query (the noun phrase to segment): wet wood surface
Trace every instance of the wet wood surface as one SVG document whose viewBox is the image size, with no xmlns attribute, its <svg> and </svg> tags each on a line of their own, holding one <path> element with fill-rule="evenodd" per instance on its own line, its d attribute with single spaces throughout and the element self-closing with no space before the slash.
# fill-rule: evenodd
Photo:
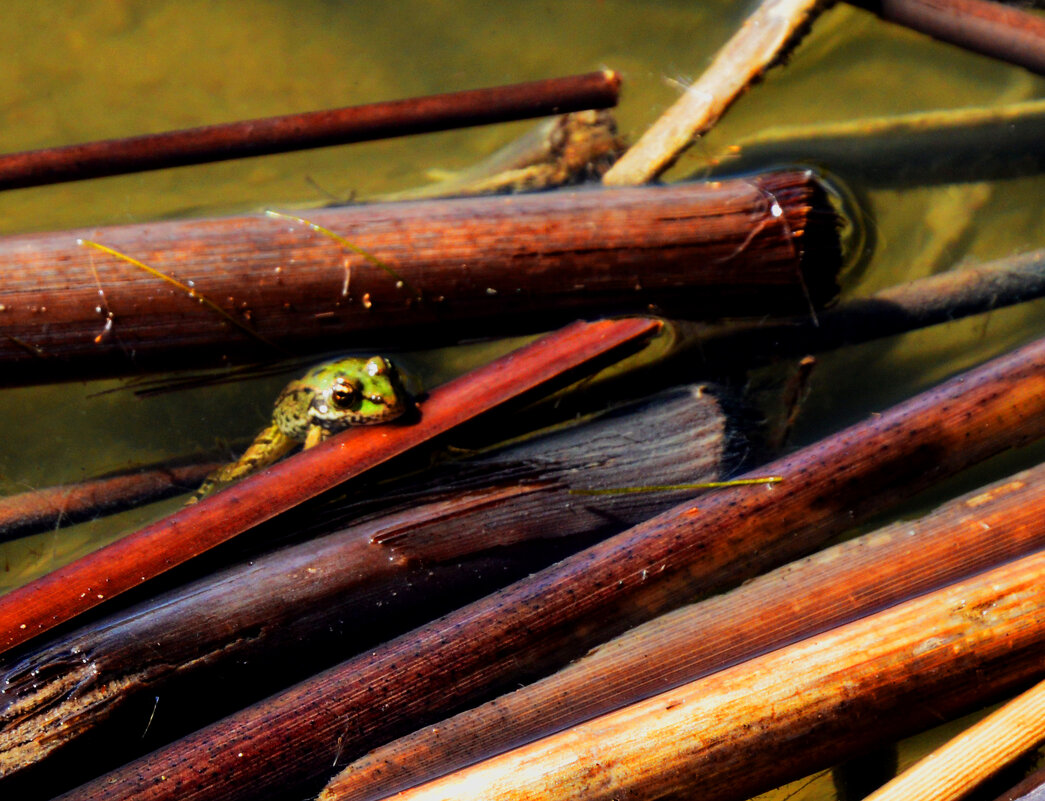
<svg viewBox="0 0 1045 801">
<path fill-rule="evenodd" d="M 542 389 L 555 388 L 642 346 L 661 329 L 661 323 L 647 318 L 624 318 L 619 320 L 572 324 L 431 391 L 414 422 L 350 428 L 245 480 L 0 597 L 0 651 L 8 650 L 212 548 L 290 508 L 419 445 L 495 407 Z"/>
<path fill-rule="evenodd" d="M 918 519 L 901 521 L 779 568 L 721 596 L 673 611 L 638 627 L 603 645 L 551 676 L 371 751 L 334 778 L 324 790 L 323 801 L 373 801 L 464 767 L 794 641 L 812 635 L 1045 546 L 1045 464 L 1003 480 L 949 502 Z"/>
<path fill-rule="evenodd" d="M 497 592 L 63 795 L 64 801 L 135 799 L 224 800 L 283 793 L 299 798 L 337 768 L 376 746 L 515 685 L 544 676 L 592 646 L 683 603 L 698 593 L 722 589 L 808 552 L 873 513 L 879 513 L 922 488 L 996 453 L 1034 441 L 1045 432 L 1045 339 L 955 377 L 936 388 L 759 470 L 755 475 L 780 475 L 781 484 L 727 489 L 681 505 Z"/>
<path fill-rule="evenodd" d="M 670 484 L 721 479 L 750 446 L 712 391 L 690 385 L 600 416 L 597 420 L 559 430 L 484 456 L 445 465 L 418 479 L 400 481 L 381 488 L 394 502 L 346 529 L 265 555 L 95 622 L 19 656 L 0 660 L 0 791 L 24 799 L 45 797 L 43 787 L 67 788 L 98 773 L 101 765 L 115 766 L 164 741 L 156 731 L 184 733 L 337 662 L 478 597 L 675 504 L 693 491 L 577 496 L 571 490 L 654 483 Z M 363 500 L 326 513 L 351 519 L 378 502 Z M 70 747 L 77 747 L 76 761 L 62 756 Z M 149 720 L 149 741 L 143 742 L 142 727 Z M 300 525 L 310 526 L 312 516 L 299 515 Z M 152 716 L 154 696 L 163 700 Z"/>
<path fill-rule="evenodd" d="M 840 260 L 836 220 L 816 179 L 808 172 L 780 172 L 710 183 L 610 190 L 586 189 L 513 196 L 348 206 L 310 211 L 304 216 L 380 259 L 384 268 L 302 222 L 263 215 L 175 221 L 0 238 L 0 359 L 6 384 L 55 381 L 187 366 L 197 368 L 313 352 L 449 342 L 514 331 L 543 331 L 581 316 L 633 310 L 645 313 L 653 303 L 681 316 L 778 313 L 804 314 L 834 297 Z M 78 242 L 82 238 L 114 249 L 180 282 L 178 287 L 142 268 Z"/>
</svg>

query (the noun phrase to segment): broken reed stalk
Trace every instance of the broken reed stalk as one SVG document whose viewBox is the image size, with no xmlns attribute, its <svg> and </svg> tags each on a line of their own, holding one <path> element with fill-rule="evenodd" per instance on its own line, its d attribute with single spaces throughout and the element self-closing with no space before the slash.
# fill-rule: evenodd
<svg viewBox="0 0 1045 801">
<path fill-rule="evenodd" d="M 1020 695 L 942 746 L 878 790 L 866 797 L 866 801 L 956 801 L 1008 764 L 1045 740 L 1045 681 Z"/>
<path fill-rule="evenodd" d="M 956 377 L 890 410 L 765 467 L 749 477 L 780 475 L 782 483 L 722 490 L 681 505 L 442 618 L 354 658 L 66 794 L 63 801 L 160 801 L 228 801 L 284 791 L 302 795 L 330 773 L 337 762 L 349 762 L 365 751 L 509 687 L 544 676 L 594 645 L 704 593 L 720 590 L 812 550 L 874 512 L 880 512 L 926 486 L 991 455 L 1032 441 L 1045 434 L 1045 339 Z"/>
<path fill-rule="evenodd" d="M 936 39 L 956 45 L 968 50 L 1023 67 L 1038 74 L 1045 74 L 1045 18 L 1037 14 L 997 2 L 982 0 L 849 0 L 856 5 L 866 8 L 884 19 L 924 33 Z"/>
<path fill-rule="evenodd" d="M 828 350 L 948 322 L 1045 296 L 1045 250 L 1038 250 L 971 267 L 952 270 L 884 289 L 867 297 L 846 300 L 820 313 L 815 321 L 805 318 L 754 323 L 739 322 L 728 325 L 702 328 L 695 333 L 692 344 L 684 347 L 674 358 L 691 358 L 695 349 L 703 363 L 727 365 L 757 363 L 768 358 L 777 359 Z"/>
<path fill-rule="evenodd" d="M 779 62 L 816 17 L 825 3 L 821 0 L 763 0 L 759 6 L 738 31 L 717 53 L 711 65 L 608 171 L 603 178 L 604 184 L 617 186 L 643 184 L 654 179 L 670 167 L 695 139 L 710 129 L 740 95 L 772 65 Z"/>
<path fill-rule="evenodd" d="M 726 594 L 670 612 L 621 635 L 546 678 L 371 751 L 336 776 L 323 791 L 320 801 L 373 801 L 417 785 L 795 641 L 813 635 L 1045 546 L 1045 468 L 1044 464 L 958 498 L 916 520 L 895 523 L 765 574 Z"/>
<path fill-rule="evenodd" d="M 419 421 L 413 424 L 350 428 L 219 493 L 121 539 L 5 595 L 0 596 L 0 652 L 5 651 L 236 536 L 247 529 L 419 445 L 480 414 L 530 392 L 556 384 L 632 349 L 637 349 L 662 328 L 660 323 L 650 319 L 627 319 L 573 324 L 433 390 L 424 402 Z"/>
<path fill-rule="evenodd" d="M 618 136 L 615 121 L 610 111 L 581 111 L 545 120 L 525 134 L 471 167 L 427 185 L 380 195 L 376 199 L 384 202 L 430 198 L 544 190 L 599 179 L 625 149 L 624 141 Z"/>
<path fill-rule="evenodd" d="M 82 231 L 6 237 L 0 241 L 0 359 L 6 382 L 63 380 L 178 365 L 200 367 L 278 356 L 270 343 L 299 352 L 329 352 L 332 347 L 375 348 L 526 330 L 539 332 L 579 316 L 658 304 L 680 316 L 777 313 L 802 314 L 834 297 L 840 260 L 836 217 L 812 172 L 781 172 L 711 183 L 617 190 L 579 190 L 519 196 L 349 206 L 312 211 L 309 220 L 347 239 L 348 246 L 298 221 L 261 216 L 153 223 Z M 79 236 L 117 250 L 189 286 L 193 295 L 121 259 L 75 243 Z M 381 266 L 353 251 L 357 246 L 374 255 Z"/>
<path fill-rule="evenodd" d="M 621 79 L 615 71 L 606 70 L 585 74 L 518 84 L 231 123 L 19 153 L 0 155 L 0 190 L 18 188 L 270 154 L 565 113 L 579 110 L 604 108 L 616 105 Z"/>
<path fill-rule="evenodd" d="M 743 799 L 825 766 L 856 750 L 917 726 L 926 727 L 1042 676 L 1045 647 L 1045 552 L 1039 552 L 862 619 L 739 664 L 397 795 L 399 801 L 471 800 L 508 801 L 537 798 L 570 798 L 579 801 L 697 797 L 714 801 Z M 915 794 L 889 797 L 924 798 Z"/>
<path fill-rule="evenodd" d="M 0 541 L 5 541 L 110 514 L 193 490 L 214 470 L 222 466 L 223 462 L 202 462 L 193 464 L 157 465 L 69 484 L 42 488 L 0 498 Z"/>
<path fill-rule="evenodd" d="M 80 782 L 141 753 L 141 727 L 158 695 L 164 708 L 156 723 L 166 732 L 184 733 L 362 650 L 504 585 L 566 554 L 655 514 L 693 492 L 598 495 L 581 500 L 570 491 L 648 482 L 671 484 L 722 479 L 745 449 L 745 436 L 709 389 L 690 385 L 621 408 L 585 424 L 561 429 L 487 455 L 437 467 L 420 481 L 397 482 L 383 489 L 396 503 L 341 531 L 276 551 L 169 592 L 0 663 L 0 795 L 42 798 L 46 782 L 61 782 L 58 792 L 76 784 L 76 766 L 85 763 L 95 769 Z M 359 518 L 359 501 L 336 515 Z M 62 757 L 72 746 L 79 748 L 76 763 Z M 150 743 L 159 743 L 155 728 L 150 726 Z"/>
</svg>

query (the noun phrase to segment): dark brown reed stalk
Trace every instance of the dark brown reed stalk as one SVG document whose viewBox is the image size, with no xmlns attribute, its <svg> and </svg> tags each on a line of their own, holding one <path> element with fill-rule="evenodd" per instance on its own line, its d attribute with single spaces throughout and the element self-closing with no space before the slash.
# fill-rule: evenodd
<svg viewBox="0 0 1045 801">
<path fill-rule="evenodd" d="M 265 342 L 301 352 L 327 352 L 336 348 L 376 348 L 524 330 L 541 331 L 582 315 L 662 304 L 666 312 L 683 316 L 777 313 L 801 314 L 833 297 L 840 260 L 836 220 L 815 177 L 809 172 L 781 172 L 711 183 L 614 190 L 578 190 L 528 195 L 340 207 L 309 212 L 309 220 L 348 239 L 350 247 L 298 221 L 261 216 L 154 223 L 92 230 L 7 237 L 0 241 L 0 357 L 5 383 L 60 380 L 180 365 L 197 367 L 272 357 L 280 353 Z M 100 242 L 178 280 L 190 293 L 115 257 L 75 243 L 78 238 Z M 381 267 L 352 250 L 362 247 L 381 261 Z"/>
<path fill-rule="evenodd" d="M 321 801 L 372 801 L 430 780 L 773 649 L 826 630 L 1045 546 L 1045 464 L 952 501 L 921 518 L 894 524 L 787 565 L 747 583 L 729 593 L 673 611 L 621 635 L 549 677 L 375 749 L 346 768 L 325 787 Z"/>
<path fill-rule="evenodd" d="M 888 288 L 867 297 L 850 299 L 820 313 L 815 321 L 808 318 L 708 327 L 696 332 L 692 344 L 706 363 L 726 365 L 751 364 L 769 357 L 774 359 L 828 350 L 952 321 L 1045 296 L 1045 250 L 1038 250 L 971 267 L 948 271 Z M 692 358 L 692 351 L 687 346 L 676 358 Z"/>
<path fill-rule="evenodd" d="M 810 551 L 862 519 L 971 464 L 1045 435 L 1045 343 L 1044 339 L 959 376 L 890 410 L 763 468 L 755 476 L 781 475 L 780 484 L 722 490 L 675 508 L 470 605 L 351 660 L 64 795 L 64 801 L 134 800 L 225 801 L 287 791 L 300 797 L 341 762 L 349 762 L 367 750 L 507 688 L 546 675 L 594 645 L 704 593 L 722 589 Z"/>
<path fill-rule="evenodd" d="M 566 798 L 588 801 L 628 798 L 637 801 L 689 797 L 721 801 L 740 800 L 818 770 L 859 749 L 939 722 L 1041 678 L 1045 651 L 1045 552 L 1039 552 L 854 622 L 766 654 L 394 796 L 401 801 L 436 801 L 442 799 L 509 801 L 538 798 Z M 917 792 L 887 797 L 928 799 Z M 952 801 L 954 794 L 931 795 L 933 799 Z"/>
<path fill-rule="evenodd" d="M 69 484 L 28 491 L 0 498 L 0 542 L 110 514 L 196 489 L 210 472 L 220 467 L 222 463 L 210 461 L 190 464 L 160 464 Z"/>
<path fill-rule="evenodd" d="M 927 34 L 936 39 L 1025 68 L 1039 74 L 1045 74 L 1045 18 L 1032 12 L 988 0 L 850 0 L 885 19 Z"/>
<path fill-rule="evenodd" d="M 213 496 L 146 527 L 7 594 L 0 597 L 0 652 L 11 648 L 234 537 L 241 532 L 429 440 L 494 407 L 566 379 L 646 342 L 662 325 L 651 319 L 629 319 L 573 324 L 435 389 L 424 402 L 419 421 L 412 424 L 351 428 L 310 449 L 274 465 Z"/>
<path fill-rule="evenodd" d="M 1042 767 L 1015 786 L 998 796 L 994 801 L 1042 801 L 1045 797 L 1045 767 Z"/>
<path fill-rule="evenodd" d="M 389 638 L 489 592 L 586 545 L 636 523 L 692 494 L 680 492 L 574 496 L 570 489 L 655 483 L 672 484 L 721 479 L 745 449 L 745 438 L 709 388 L 689 386 L 607 413 L 597 420 L 550 433 L 485 456 L 443 466 L 417 480 L 384 487 L 396 503 L 345 530 L 265 555 L 88 625 L 18 657 L 0 661 L 0 796 L 24 798 L 44 797 L 46 787 L 66 789 L 143 752 L 141 730 L 157 696 L 163 704 L 150 727 L 148 746 L 164 742 Z M 359 501 L 338 514 L 358 519 Z M 93 772 L 75 772 L 86 763 Z"/>
<path fill-rule="evenodd" d="M 254 120 L 25 152 L 0 155 L 0 190 L 48 184 L 335 145 L 550 115 L 616 105 L 621 80 L 617 72 L 605 71 L 518 84 Z"/>
</svg>

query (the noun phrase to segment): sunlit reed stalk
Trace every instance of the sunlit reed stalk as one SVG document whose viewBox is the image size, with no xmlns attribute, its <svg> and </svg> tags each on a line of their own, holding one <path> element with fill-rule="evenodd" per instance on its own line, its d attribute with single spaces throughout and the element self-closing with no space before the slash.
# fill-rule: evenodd
<svg viewBox="0 0 1045 801">
<path fill-rule="evenodd" d="M 814 173 L 790 170 L 700 184 L 593 191 L 575 190 L 514 196 L 365 204 L 315 210 L 304 223 L 278 224 L 263 214 L 118 226 L 91 231 L 10 236 L 0 240 L 0 362 L 6 383 L 68 380 L 189 367 L 197 369 L 255 362 L 273 357 L 273 349 L 229 322 L 230 316 L 261 337 L 299 355 L 327 353 L 334 347 L 383 351 L 515 333 L 539 333 L 576 319 L 657 309 L 691 318 L 734 314 L 807 315 L 835 297 L 841 258 L 836 215 Z M 394 267 L 396 278 L 339 243 L 314 235 L 305 224 L 327 230 Z M 73 245 L 77 238 L 100 242 L 113 251 L 134 255 L 135 263 L 115 258 L 91 272 L 97 249 Z M 143 264 L 180 280 L 165 292 L 142 278 Z M 111 331 L 99 342 L 99 288 L 112 319 Z M 222 308 L 224 315 L 188 298 L 190 289 Z M 351 270 L 351 295 L 345 294 L 346 266 Z"/>
</svg>

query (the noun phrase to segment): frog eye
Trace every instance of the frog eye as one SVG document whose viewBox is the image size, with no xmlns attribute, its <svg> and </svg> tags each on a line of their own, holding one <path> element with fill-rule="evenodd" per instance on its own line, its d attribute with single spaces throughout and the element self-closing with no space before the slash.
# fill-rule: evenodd
<svg viewBox="0 0 1045 801">
<path fill-rule="evenodd" d="M 368 360 L 365 366 L 366 371 L 369 376 L 376 376 L 386 374 L 390 369 L 390 364 L 383 357 L 375 356 Z"/>
<path fill-rule="evenodd" d="M 329 397 L 332 404 L 335 408 L 344 409 L 350 407 L 359 400 L 361 394 L 359 388 L 352 384 L 343 380 L 339 380 L 331 389 Z"/>
</svg>

